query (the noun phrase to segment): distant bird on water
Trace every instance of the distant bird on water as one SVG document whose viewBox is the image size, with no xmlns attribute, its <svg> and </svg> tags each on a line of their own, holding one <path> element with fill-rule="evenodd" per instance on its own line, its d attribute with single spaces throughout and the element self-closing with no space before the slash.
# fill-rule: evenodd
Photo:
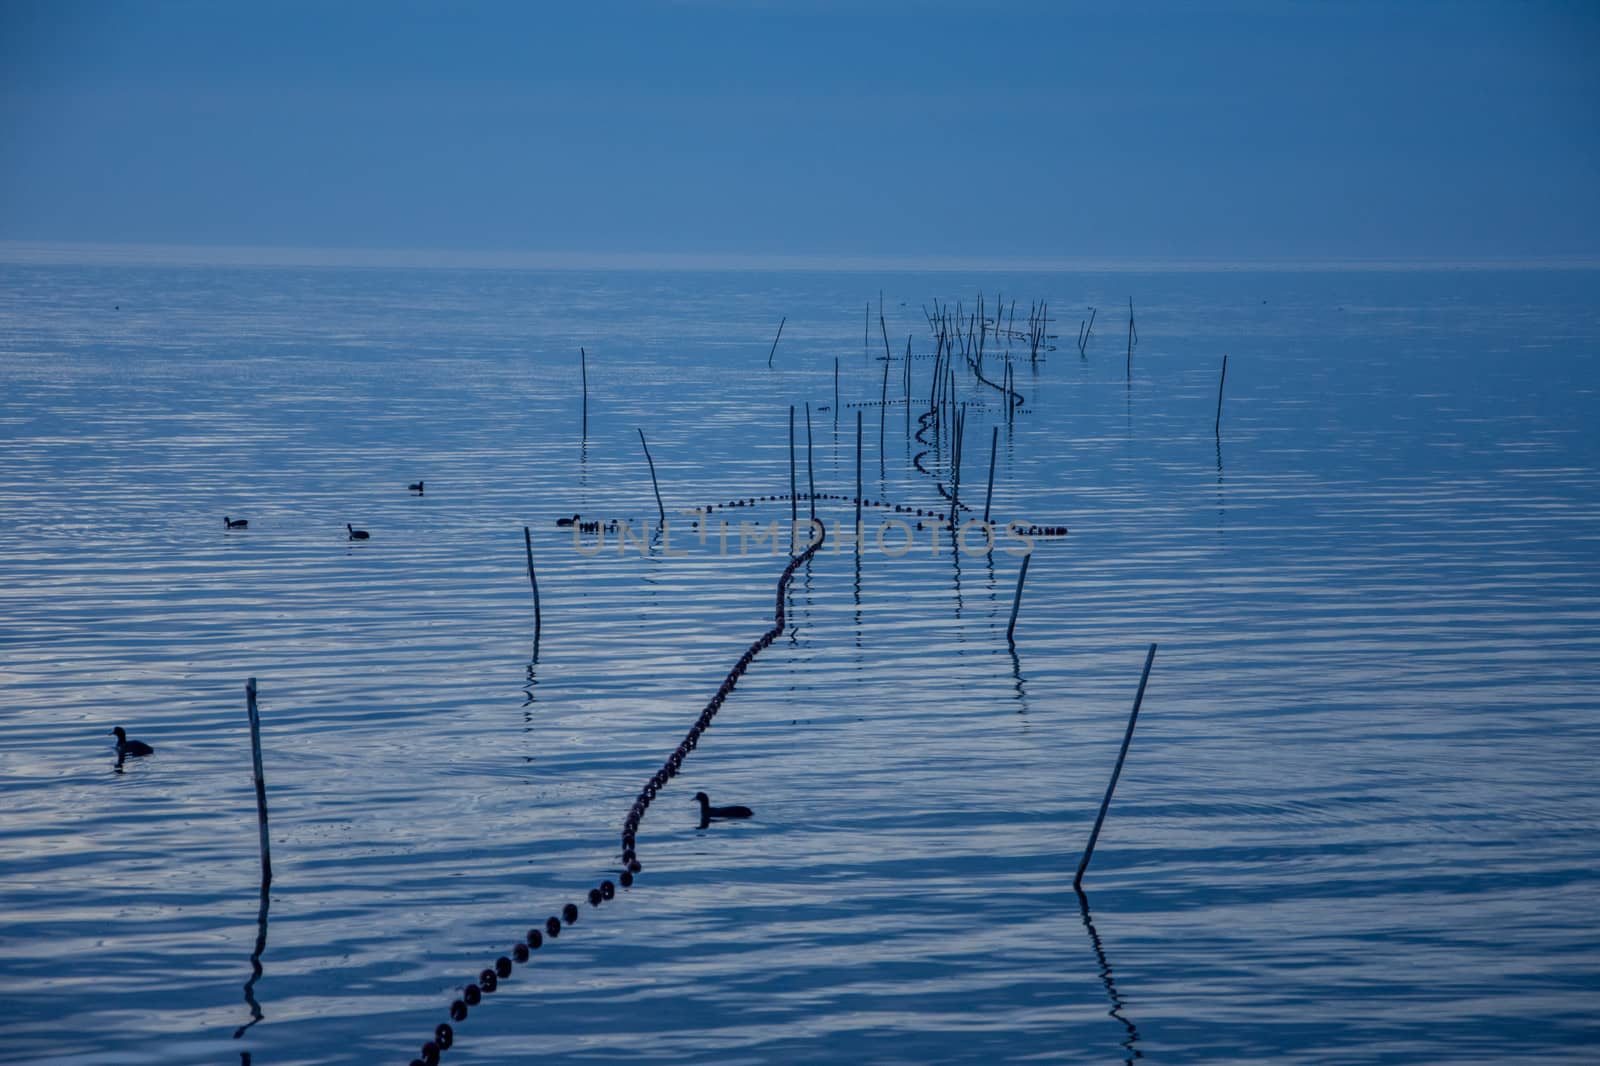
<svg viewBox="0 0 1600 1066">
<path fill-rule="evenodd" d="M 754 814 L 750 808 L 740 805 L 717 807 L 710 806 L 709 798 L 705 792 L 696 792 L 694 798 L 700 805 L 700 829 L 707 828 L 711 819 L 738 819 L 749 818 Z"/>
<path fill-rule="evenodd" d="M 408 485 L 408 490 L 420 494 L 424 492 L 424 481 L 419 480 L 419 481 Z"/>
<path fill-rule="evenodd" d="M 126 757 L 136 757 L 152 755 L 155 751 L 150 745 L 138 740 L 128 740 L 124 727 L 118 726 L 108 733 L 117 737 L 116 746 L 119 758 Z"/>
<path fill-rule="evenodd" d="M 348 539 L 353 540 L 366 540 L 370 538 L 369 532 L 365 530 L 355 529 L 351 524 L 347 523 Z"/>
<path fill-rule="evenodd" d="M 248 528 L 248 520 L 244 519 L 234 520 L 230 517 L 225 515 L 225 529 L 232 530 L 238 529 L 240 530 Z"/>
<path fill-rule="evenodd" d="M 572 526 L 579 521 L 580 515 L 575 513 L 574 516 L 558 518 L 555 524 L 559 527 L 568 527 Z"/>
</svg>

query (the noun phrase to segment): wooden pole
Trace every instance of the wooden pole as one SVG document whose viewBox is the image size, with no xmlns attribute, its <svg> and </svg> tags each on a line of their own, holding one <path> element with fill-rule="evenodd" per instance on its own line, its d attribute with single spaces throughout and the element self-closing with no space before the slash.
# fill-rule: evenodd
<svg viewBox="0 0 1600 1066">
<path fill-rule="evenodd" d="M 797 487 L 795 433 L 795 409 L 792 403 L 789 407 L 789 456 L 791 491 L 791 537 L 793 550 L 797 543 L 798 500 Z"/>
<path fill-rule="evenodd" d="M 839 361 L 836 356 L 834 359 L 834 402 L 833 406 L 834 422 L 837 425 L 839 411 Z M 868 305 L 870 311 L 870 301 Z"/>
<path fill-rule="evenodd" d="M 1130 745 L 1149 674 L 1157 648 L 1156 643 L 1152 643 L 1149 648 L 1135 699 L 1119 754 L 1087 845 L 1076 872 L 1073 884 L 1074 889 L 1078 889 L 1088 866 L 1105 818 Z"/>
<path fill-rule="evenodd" d="M 880 407 L 880 461 L 883 455 L 886 429 L 887 401 L 887 385 L 891 360 L 887 352 L 887 340 L 885 336 L 886 353 L 884 373 L 882 381 Z"/>
<path fill-rule="evenodd" d="M 664 509 L 661 498 L 655 470 L 642 429 L 637 429 L 649 466 L 652 481 L 652 485 L 658 505 L 658 512 L 660 520 L 660 524 L 664 527 L 665 522 Z"/>
<path fill-rule="evenodd" d="M 1226 375 L 1227 363 L 1227 354 L 1225 354 L 1223 359 L 1221 375 L 1219 382 L 1219 386 L 1215 426 L 1214 431 L 1217 436 L 1220 437 L 1220 416 Z"/>
<path fill-rule="evenodd" d="M 816 498 L 814 480 L 813 441 L 809 405 L 809 401 L 805 405 L 807 441 L 808 494 L 810 506 L 810 517 L 815 520 L 815 506 Z M 808 533 L 808 542 L 811 537 Z"/>
<path fill-rule="evenodd" d="M 246 686 L 247 709 L 251 738 L 254 782 L 258 814 L 259 844 L 261 864 L 263 893 L 272 879 L 268 825 L 268 816 L 260 735 L 260 726 L 257 702 L 257 687 L 255 677 L 249 677 Z"/>
<path fill-rule="evenodd" d="M 531 548 L 531 534 L 528 526 L 524 526 L 527 566 L 533 597 L 535 617 L 535 627 L 533 657 L 537 659 L 541 633 L 541 611 L 540 596 Z"/>
<path fill-rule="evenodd" d="M 1023 588 L 1031 557 L 1031 552 L 1024 556 L 1019 575 L 1015 593 L 1013 606 L 1006 634 L 1008 643 L 1014 643 L 1014 630 L 1019 611 Z"/>
<path fill-rule="evenodd" d="M 781 333 L 787 317 L 783 316 L 781 320 L 773 343 L 769 352 L 768 369 L 772 368 L 773 358 L 778 341 L 781 337 Z"/>
<path fill-rule="evenodd" d="M 582 422 L 581 437 L 586 440 L 587 420 L 587 386 L 586 363 L 586 350 L 580 346 L 580 366 L 582 378 Z"/>
<path fill-rule="evenodd" d="M 856 547 L 858 554 L 861 546 L 862 510 L 862 414 L 858 408 L 857 415 L 856 481 L 855 510 Z"/>
<path fill-rule="evenodd" d="M 987 525 L 990 520 L 990 508 L 994 483 L 998 435 L 998 424 L 992 427 L 991 452 L 991 460 L 989 465 L 988 484 L 986 495 L 983 521 Z"/>
<path fill-rule="evenodd" d="M 1131 351 L 1136 339 L 1136 332 L 1134 318 L 1134 311 L 1133 302 L 1130 295 L 1129 302 L 1130 315 L 1127 354 L 1127 377 L 1131 380 Z"/>
</svg>

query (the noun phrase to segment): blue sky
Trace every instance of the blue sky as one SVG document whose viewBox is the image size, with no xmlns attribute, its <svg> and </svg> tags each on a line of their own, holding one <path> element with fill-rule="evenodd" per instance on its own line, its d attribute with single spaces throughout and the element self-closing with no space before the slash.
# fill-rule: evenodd
<svg viewBox="0 0 1600 1066">
<path fill-rule="evenodd" d="M 1600 245 L 1600 4 L 1355 3 L 1074 4 L 690 2 L 649 4 L 147 3 L 0 0 L 0 240 L 358 248 L 987 258 L 1592 258 Z"/>
</svg>

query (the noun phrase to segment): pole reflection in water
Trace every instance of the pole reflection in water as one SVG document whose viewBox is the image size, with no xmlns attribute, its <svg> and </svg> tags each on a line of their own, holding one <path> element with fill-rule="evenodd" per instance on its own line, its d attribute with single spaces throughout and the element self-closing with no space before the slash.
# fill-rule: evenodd
<svg viewBox="0 0 1600 1066">
<path fill-rule="evenodd" d="M 1082 920 L 1097 958 L 1100 978 L 1107 992 L 1111 1005 L 1108 1014 L 1119 1022 L 1126 1031 L 1126 1037 L 1119 1043 L 1126 1053 L 1124 1061 L 1130 1064 L 1137 1058 L 1142 1058 L 1142 1053 L 1136 1046 L 1139 1036 L 1136 1026 L 1124 1013 L 1125 1005 L 1116 987 L 1112 969 L 1099 936 L 1092 921 L 1086 894 L 1079 887 L 1076 891 L 1079 901 Z"/>
<path fill-rule="evenodd" d="M 261 959 L 266 946 L 269 903 L 269 882 L 264 878 L 261 885 L 257 922 L 258 931 L 251 959 L 252 975 L 243 985 L 244 998 L 250 1010 L 251 1020 L 237 1029 L 234 1034 L 234 1039 L 240 1039 L 248 1029 L 263 1018 L 263 1012 L 254 994 L 254 987 L 263 974 Z M 248 1053 L 244 1053 L 244 1062 L 249 1062 Z"/>
</svg>

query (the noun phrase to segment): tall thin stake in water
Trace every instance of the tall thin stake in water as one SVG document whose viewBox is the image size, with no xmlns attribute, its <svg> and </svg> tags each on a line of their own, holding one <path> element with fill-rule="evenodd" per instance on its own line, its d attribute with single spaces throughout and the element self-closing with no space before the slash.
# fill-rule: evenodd
<svg viewBox="0 0 1600 1066">
<path fill-rule="evenodd" d="M 257 703 L 257 686 L 255 677 L 249 677 L 246 686 L 247 710 L 251 737 L 254 785 L 256 793 L 263 893 L 272 879 L 268 825 L 268 816 L 260 735 L 260 724 Z"/>
<path fill-rule="evenodd" d="M 773 358 L 778 341 L 781 337 L 781 333 L 787 317 L 783 316 L 780 322 L 776 335 L 769 352 L 768 369 L 772 368 Z"/>
<path fill-rule="evenodd" d="M 790 494 L 791 502 L 791 535 L 793 551 L 797 542 L 798 504 L 796 464 L 795 429 L 795 407 L 791 404 L 789 408 L 789 457 L 791 490 Z"/>
<path fill-rule="evenodd" d="M 988 485 L 986 492 L 984 513 L 983 520 L 986 526 L 990 520 L 990 508 L 994 483 L 998 435 L 998 424 L 992 427 L 991 452 L 991 458 L 989 466 Z"/>
<path fill-rule="evenodd" d="M 1131 357 L 1132 347 L 1137 343 L 1137 334 L 1135 325 L 1133 301 L 1130 296 L 1129 301 L 1130 315 L 1127 354 L 1127 377 L 1131 379 Z"/>
<path fill-rule="evenodd" d="M 857 418 L 856 477 L 855 510 L 856 549 L 859 554 L 861 547 L 862 519 L 862 414 L 858 408 Z"/>
<path fill-rule="evenodd" d="M 834 357 L 834 394 L 833 413 L 835 426 L 837 425 L 839 409 L 839 362 L 838 357 Z M 870 302 L 868 306 L 870 311 Z"/>
<path fill-rule="evenodd" d="M 665 523 L 664 508 L 659 491 L 655 468 L 642 429 L 637 429 L 649 467 L 652 480 L 652 485 L 658 505 L 659 523 L 664 527 Z"/>
<path fill-rule="evenodd" d="M 1076 872 L 1073 884 L 1074 889 L 1078 889 L 1089 864 L 1130 745 L 1157 646 L 1154 642 L 1149 648 L 1132 710 L 1116 763 L 1087 845 Z"/>
<path fill-rule="evenodd" d="M 542 627 L 540 596 L 531 548 L 531 534 L 528 526 L 524 527 L 527 568 L 533 595 L 535 626 L 533 648 L 533 658 L 537 661 Z"/>
<path fill-rule="evenodd" d="M 881 389 L 880 410 L 880 463 L 882 463 L 885 439 L 885 429 L 887 410 L 887 386 L 891 359 L 887 353 L 887 340 L 885 336 L 886 352 L 885 363 Z"/>
<path fill-rule="evenodd" d="M 586 350 L 580 346 L 580 363 L 582 386 L 581 438 L 586 439 L 587 423 L 587 386 L 586 363 Z"/>
<path fill-rule="evenodd" d="M 1006 633 L 1008 643 L 1014 644 L 1014 631 L 1019 611 L 1025 579 L 1031 559 L 1031 550 L 1028 555 L 1024 555 L 1018 578 L 1013 605 Z"/>
<path fill-rule="evenodd" d="M 1220 417 L 1226 374 L 1228 356 L 1225 353 L 1222 365 L 1221 376 L 1219 382 L 1219 386 L 1215 426 L 1214 431 L 1216 436 L 1220 437 Z"/>
<path fill-rule="evenodd" d="M 907 437 L 911 436 L 911 398 L 912 376 L 912 336 L 908 333 L 908 337 L 903 372 L 903 377 L 905 398 L 906 426 Z"/>
<path fill-rule="evenodd" d="M 809 403 L 805 403 L 807 442 L 808 494 L 810 508 L 810 517 L 814 520 L 816 516 L 816 497 L 814 481 L 813 442 Z M 809 539 L 811 534 L 807 534 Z"/>
</svg>

